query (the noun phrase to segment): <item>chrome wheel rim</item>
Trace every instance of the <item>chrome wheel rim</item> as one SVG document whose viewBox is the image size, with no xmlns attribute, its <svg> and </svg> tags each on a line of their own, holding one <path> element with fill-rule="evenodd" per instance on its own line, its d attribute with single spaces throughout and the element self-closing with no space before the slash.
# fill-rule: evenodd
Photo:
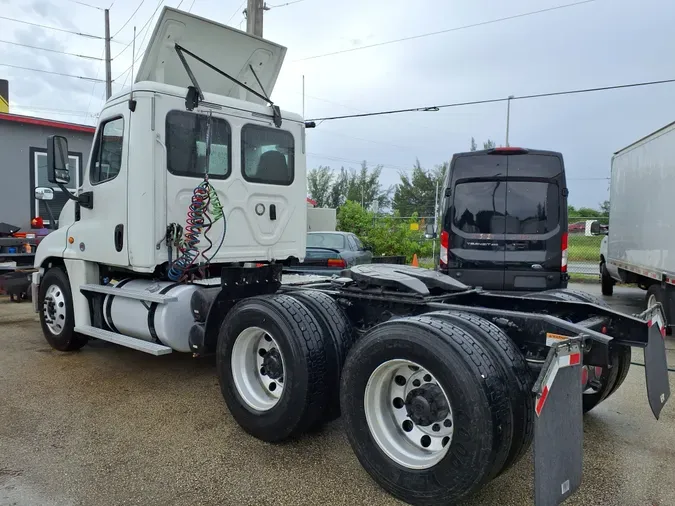
<svg viewBox="0 0 675 506">
<path fill-rule="evenodd" d="M 56 336 L 60 335 L 64 329 L 66 321 L 66 312 L 67 308 L 65 295 L 63 291 L 59 286 L 54 284 L 49 286 L 46 291 L 42 306 L 43 319 L 47 327 L 52 334 Z"/>
<path fill-rule="evenodd" d="M 647 308 L 651 308 L 655 306 L 658 303 L 655 295 L 651 294 L 648 299 L 647 306 Z"/>
<path fill-rule="evenodd" d="M 454 429 L 452 410 L 447 394 L 429 371 L 417 364 L 408 360 L 397 359 L 385 362 L 374 370 L 367 383 L 364 395 L 364 409 L 367 422 L 371 435 L 382 451 L 398 464 L 409 469 L 427 469 L 441 461 L 449 449 Z"/>
<path fill-rule="evenodd" d="M 268 411 L 276 405 L 281 397 L 284 389 L 284 362 L 278 344 L 265 330 L 257 327 L 251 327 L 244 330 L 239 334 L 234 342 L 231 359 L 231 369 L 236 390 L 245 403 L 251 408 L 257 411 Z"/>
</svg>

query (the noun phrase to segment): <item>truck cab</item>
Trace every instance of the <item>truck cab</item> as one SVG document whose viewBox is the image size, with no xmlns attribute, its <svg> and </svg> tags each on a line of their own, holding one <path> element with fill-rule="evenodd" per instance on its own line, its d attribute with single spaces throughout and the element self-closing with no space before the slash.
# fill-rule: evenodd
<svg viewBox="0 0 675 506">
<path fill-rule="evenodd" d="M 156 273 L 176 258 L 178 236 L 204 229 L 195 213 L 206 193 L 200 186 L 206 179 L 226 218 L 215 221 L 207 234 L 214 243 L 206 257 L 213 263 L 273 261 L 304 257 L 306 239 L 304 129 L 302 118 L 295 114 L 273 110 L 266 102 L 195 58 L 177 53 L 176 46 L 198 53 L 199 57 L 268 98 L 271 93 L 287 50 L 271 42 L 167 7 L 157 24 L 132 88 L 109 98 L 101 112 L 91 153 L 77 197 L 66 205 L 61 214 L 60 228 L 44 241 L 35 260 L 39 269 L 51 258 L 84 261 L 139 273 Z M 199 104 L 187 106 L 186 90 L 194 89 L 192 75 L 199 88 Z M 54 159 L 67 147 L 61 140 L 49 147 Z M 57 167 L 62 177 L 67 177 L 67 166 Z M 206 154 L 207 136 L 210 135 L 210 154 Z"/>
</svg>

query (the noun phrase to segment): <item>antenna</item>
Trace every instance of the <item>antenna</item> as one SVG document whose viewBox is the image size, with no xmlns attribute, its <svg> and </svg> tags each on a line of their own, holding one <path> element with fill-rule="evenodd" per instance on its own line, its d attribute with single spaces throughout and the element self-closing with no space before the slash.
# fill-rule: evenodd
<svg viewBox="0 0 675 506">
<path fill-rule="evenodd" d="M 132 54 L 131 77 L 130 92 L 129 105 L 129 109 L 131 112 L 135 112 L 136 105 L 136 101 L 133 100 L 133 92 L 134 74 L 135 52 L 136 30 L 136 26 L 134 26 L 134 33 L 132 41 Z"/>
</svg>

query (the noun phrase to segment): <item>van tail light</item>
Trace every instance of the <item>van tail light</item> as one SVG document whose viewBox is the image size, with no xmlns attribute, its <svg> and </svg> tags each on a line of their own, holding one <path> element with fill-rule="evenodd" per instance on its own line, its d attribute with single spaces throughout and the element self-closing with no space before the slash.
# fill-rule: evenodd
<svg viewBox="0 0 675 506">
<path fill-rule="evenodd" d="M 568 233 L 566 232 L 562 234 L 561 245 L 562 257 L 561 264 L 561 272 L 566 274 L 568 267 Z"/>
<path fill-rule="evenodd" d="M 330 267 L 344 268 L 346 267 L 346 263 L 344 259 L 338 259 L 332 258 L 327 260 L 327 266 Z"/>
<path fill-rule="evenodd" d="M 440 267 L 446 268 L 448 264 L 448 253 L 450 245 L 449 237 L 449 233 L 445 230 L 440 233 L 440 257 L 439 259 Z"/>
</svg>

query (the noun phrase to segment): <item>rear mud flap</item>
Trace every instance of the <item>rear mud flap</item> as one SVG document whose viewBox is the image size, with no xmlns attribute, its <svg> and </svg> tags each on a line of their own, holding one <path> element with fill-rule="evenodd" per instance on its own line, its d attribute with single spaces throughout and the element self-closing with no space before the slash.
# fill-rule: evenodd
<svg viewBox="0 0 675 506">
<path fill-rule="evenodd" d="M 656 419 L 659 419 L 661 411 L 670 396 L 670 390 L 667 359 L 665 344 L 665 338 L 666 330 L 663 323 L 664 321 L 660 306 L 657 306 L 648 310 L 650 313 L 648 321 L 649 328 L 647 345 L 644 349 L 644 360 L 647 392 L 649 404 Z"/>
<path fill-rule="evenodd" d="M 582 472 L 582 460 L 583 428 L 581 364 L 581 344 L 579 340 L 568 340 L 557 344 L 549 350 L 548 356 L 533 389 L 536 395 L 535 412 L 534 460 L 535 464 L 535 506 L 552 506 L 560 504 L 573 494 L 581 486 Z"/>
</svg>

